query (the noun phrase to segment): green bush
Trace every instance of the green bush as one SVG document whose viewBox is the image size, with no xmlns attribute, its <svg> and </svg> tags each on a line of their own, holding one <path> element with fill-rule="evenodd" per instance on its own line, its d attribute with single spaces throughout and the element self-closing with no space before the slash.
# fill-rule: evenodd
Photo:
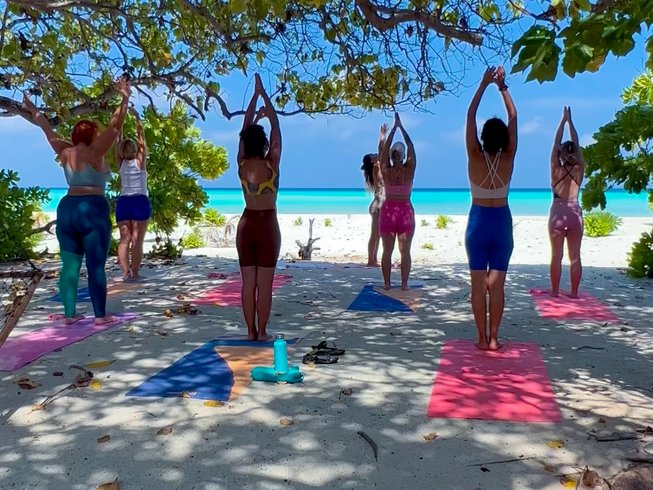
<svg viewBox="0 0 653 490">
<path fill-rule="evenodd" d="M 173 244 L 170 238 L 168 238 L 164 241 L 159 235 L 155 239 L 156 244 L 155 244 L 147 255 L 147 258 L 152 259 L 156 259 L 173 260 L 182 257 L 181 239 L 177 247 Z"/>
<path fill-rule="evenodd" d="M 630 253 L 628 255 L 628 264 L 627 275 L 638 278 L 653 278 L 653 230 L 649 233 L 643 233 L 639 241 L 634 243 Z"/>
<path fill-rule="evenodd" d="M 325 218 L 324 222 L 324 226 L 327 227 L 331 227 L 332 225 L 332 220 L 329 218 Z"/>
<path fill-rule="evenodd" d="M 622 219 L 606 211 L 593 211 L 584 215 L 584 233 L 590 237 L 601 237 L 610 235 L 614 231 L 621 225 Z"/>
<path fill-rule="evenodd" d="M 299 217 L 293 221 L 294 226 L 301 226 L 303 223 L 302 217 Z"/>
<path fill-rule="evenodd" d="M 424 249 L 429 250 L 433 250 L 434 248 L 433 244 L 429 242 L 425 242 L 427 243 L 422 244 L 421 248 Z"/>
<path fill-rule="evenodd" d="M 447 228 L 448 225 L 453 222 L 452 218 L 448 216 L 444 215 L 438 215 L 436 219 L 436 228 L 439 229 L 443 229 Z"/>
<path fill-rule="evenodd" d="M 37 187 L 21 188 L 17 184 L 20 180 L 16 172 L 8 170 L 0 169 L 0 262 L 29 258 L 34 256 L 33 248 L 38 244 L 40 237 L 32 232 L 35 223 L 34 214 L 40 211 L 40 204 L 49 201 L 49 191 Z"/>
<path fill-rule="evenodd" d="M 217 227 L 222 227 L 226 225 L 227 220 L 225 216 L 221 214 L 215 209 L 208 209 L 203 216 L 203 220 L 204 222 Z"/>
<path fill-rule="evenodd" d="M 424 227 L 428 226 L 429 224 L 429 223 L 426 219 L 422 219 L 421 222 L 421 226 Z"/>
<path fill-rule="evenodd" d="M 207 246 L 198 228 L 194 228 L 192 232 L 182 238 L 181 242 L 183 249 L 190 249 L 201 248 Z"/>
</svg>

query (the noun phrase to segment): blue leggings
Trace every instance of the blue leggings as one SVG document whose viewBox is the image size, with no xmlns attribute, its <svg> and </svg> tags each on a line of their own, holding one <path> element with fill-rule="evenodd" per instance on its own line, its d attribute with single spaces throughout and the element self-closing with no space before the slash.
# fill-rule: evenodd
<svg viewBox="0 0 653 490">
<path fill-rule="evenodd" d="M 509 206 L 495 207 L 488 207 L 471 205 L 465 237 L 465 245 L 467 252 L 470 270 L 495 270 L 505 272 L 507 271 L 514 244 L 513 239 L 512 218 Z"/>
<path fill-rule="evenodd" d="M 86 257 L 89 291 L 96 319 L 106 316 L 107 283 L 105 269 L 110 244 L 111 232 L 110 209 L 109 204 L 104 196 L 96 195 L 86 196 L 64 196 L 57 208 L 57 221 L 56 232 L 59 243 L 62 262 L 59 285 L 60 296 L 62 300 L 66 318 L 76 315 L 76 301 L 80 270 L 84 256 Z"/>
</svg>

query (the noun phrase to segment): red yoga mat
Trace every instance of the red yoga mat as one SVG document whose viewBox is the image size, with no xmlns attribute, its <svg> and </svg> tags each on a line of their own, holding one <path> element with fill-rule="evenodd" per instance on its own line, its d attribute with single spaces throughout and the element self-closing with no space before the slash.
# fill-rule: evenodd
<svg viewBox="0 0 653 490">
<path fill-rule="evenodd" d="M 221 306 L 241 306 L 241 297 L 242 281 L 240 275 L 230 277 L 217 287 L 206 291 L 197 298 L 192 301 L 196 304 L 215 304 Z M 275 275 L 273 282 L 273 291 L 289 282 L 293 277 L 290 275 Z"/>
<path fill-rule="evenodd" d="M 603 322 L 616 323 L 620 323 L 620 319 L 603 303 L 592 295 L 585 293 L 581 293 L 579 298 L 571 298 L 568 294 L 561 292 L 559 296 L 555 297 L 551 296 L 549 291 L 534 289 L 528 290 L 532 296 L 536 307 L 540 315 L 544 318 L 556 320 L 573 320 Z"/>
<path fill-rule="evenodd" d="M 506 342 L 500 350 L 492 352 L 479 350 L 471 340 L 453 340 L 446 341 L 442 350 L 442 356 L 431 393 L 427 410 L 427 417 L 442 418 L 497 420 L 523 422 L 560 422 L 562 418 L 539 348 L 536 344 L 521 342 Z"/>
</svg>

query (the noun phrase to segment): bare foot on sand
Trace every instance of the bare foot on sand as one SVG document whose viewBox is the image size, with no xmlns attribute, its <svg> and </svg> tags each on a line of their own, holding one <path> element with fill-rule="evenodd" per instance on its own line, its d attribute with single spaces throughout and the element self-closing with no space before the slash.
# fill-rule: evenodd
<svg viewBox="0 0 653 490">
<path fill-rule="evenodd" d="M 106 315 L 106 316 L 100 318 L 96 318 L 95 321 L 95 325 L 100 325 L 115 322 L 116 318 L 110 315 Z"/>
<path fill-rule="evenodd" d="M 380 267 L 380 264 L 378 262 L 374 261 L 375 262 L 368 262 L 366 267 L 372 267 L 376 268 Z"/>
<path fill-rule="evenodd" d="M 557 291 L 551 291 L 550 296 L 553 297 L 557 297 L 559 296 L 559 292 Z"/>
<path fill-rule="evenodd" d="M 476 345 L 476 346 L 479 350 L 486 351 L 489 349 L 489 345 L 487 341 L 488 340 L 482 339 L 484 340 L 480 340 L 474 344 Z"/>
<path fill-rule="evenodd" d="M 274 337 L 272 336 L 274 335 L 268 334 L 265 332 L 261 332 L 258 337 L 258 341 L 263 342 L 271 340 Z"/>
<path fill-rule="evenodd" d="M 491 351 L 496 351 L 502 348 L 504 346 L 500 343 L 499 343 L 498 339 L 490 339 L 488 346 L 488 350 Z"/>
<path fill-rule="evenodd" d="M 248 335 L 247 337 L 249 341 L 257 341 L 258 339 L 258 332 L 256 328 L 252 329 L 248 329 Z"/>
<path fill-rule="evenodd" d="M 76 314 L 73 316 L 64 318 L 64 323 L 67 325 L 71 325 L 85 318 L 85 316 L 80 314 Z"/>
<path fill-rule="evenodd" d="M 391 283 L 388 282 L 384 284 L 384 289 L 386 290 L 390 290 L 391 288 Z"/>
<path fill-rule="evenodd" d="M 409 289 L 409 288 L 407 284 L 408 283 L 402 283 L 401 289 L 404 291 L 408 291 Z"/>
</svg>

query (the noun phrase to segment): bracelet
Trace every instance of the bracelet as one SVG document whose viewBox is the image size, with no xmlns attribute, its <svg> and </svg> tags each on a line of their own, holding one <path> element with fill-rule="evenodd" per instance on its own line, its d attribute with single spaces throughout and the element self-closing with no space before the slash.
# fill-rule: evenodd
<svg viewBox="0 0 653 490">
<path fill-rule="evenodd" d="M 508 86 L 509 85 L 505 84 L 503 86 L 499 88 L 499 91 L 502 92 L 508 90 Z"/>
</svg>

